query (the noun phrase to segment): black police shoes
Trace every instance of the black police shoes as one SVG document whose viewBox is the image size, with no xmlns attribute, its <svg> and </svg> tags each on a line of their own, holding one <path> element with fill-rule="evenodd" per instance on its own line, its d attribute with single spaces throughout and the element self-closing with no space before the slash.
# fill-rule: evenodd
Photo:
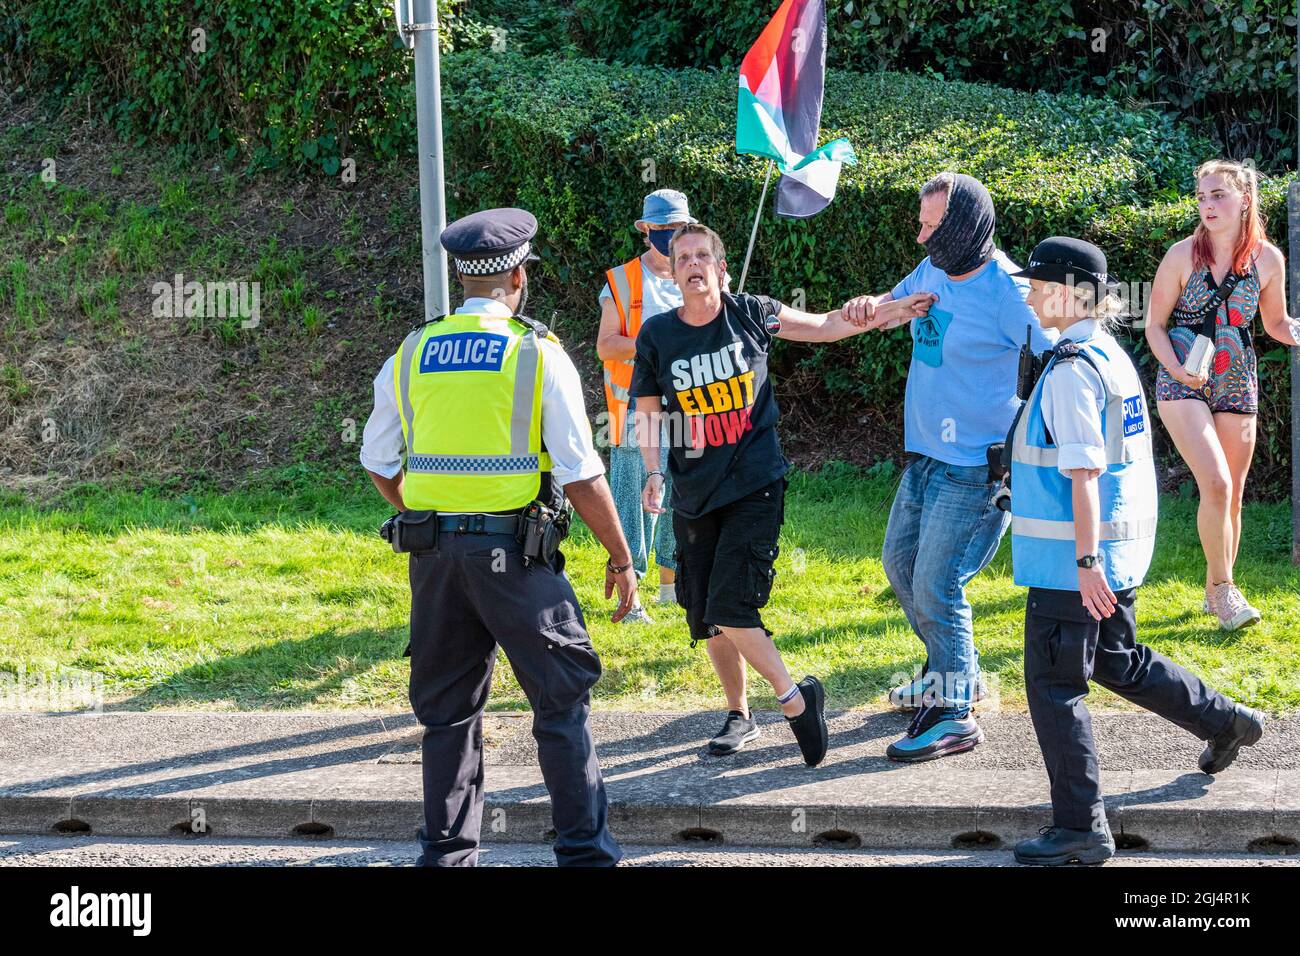
<svg viewBox="0 0 1300 956">
<path fill-rule="evenodd" d="M 806 709 L 796 718 L 786 718 L 794 734 L 806 763 L 810 767 L 817 766 L 825 757 L 828 747 L 828 730 L 825 718 L 825 693 L 823 685 L 816 677 L 808 676 L 797 684 L 804 699 Z"/>
<path fill-rule="evenodd" d="M 1227 769 L 1234 761 L 1241 747 L 1255 744 L 1262 736 L 1264 724 L 1264 714 L 1237 702 L 1227 728 L 1209 741 L 1198 762 L 1199 767 L 1204 773 L 1213 775 Z"/>
<path fill-rule="evenodd" d="M 1115 855 L 1115 844 L 1109 829 L 1101 831 L 1068 829 L 1059 827 L 1050 826 L 1041 828 L 1039 837 L 1016 844 L 1013 855 L 1018 862 L 1025 865 L 1056 866 L 1071 863 L 1094 865 L 1103 863 Z"/>
</svg>

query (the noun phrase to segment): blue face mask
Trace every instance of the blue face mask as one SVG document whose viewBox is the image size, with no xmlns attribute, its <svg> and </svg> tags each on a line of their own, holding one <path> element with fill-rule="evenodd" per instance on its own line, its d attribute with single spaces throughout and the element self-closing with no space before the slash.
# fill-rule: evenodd
<svg viewBox="0 0 1300 956">
<path fill-rule="evenodd" d="M 648 233 L 648 237 L 651 244 L 657 251 L 666 256 L 669 254 L 669 244 L 674 231 L 671 229 L 650 229 Z"/>
</svg>

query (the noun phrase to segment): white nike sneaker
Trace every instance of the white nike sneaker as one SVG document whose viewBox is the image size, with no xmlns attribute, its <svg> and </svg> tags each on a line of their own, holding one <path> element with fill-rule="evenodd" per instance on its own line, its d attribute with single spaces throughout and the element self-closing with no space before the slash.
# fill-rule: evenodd
<svg viewBox="0 0 1300 956">
<path fill-rule="evenodd" d="M 653 624 L 654 622 L 643 606 L 636 605 L 621 619 L 620 623 L 627 624 Z"/>
</svg>

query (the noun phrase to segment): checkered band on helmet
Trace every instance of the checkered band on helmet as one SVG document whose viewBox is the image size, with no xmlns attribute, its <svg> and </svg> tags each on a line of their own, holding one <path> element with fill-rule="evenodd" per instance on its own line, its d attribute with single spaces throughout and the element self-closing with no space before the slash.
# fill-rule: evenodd
<svg viewBox="0 0 1300 956">
<path fill-rule="evenodd" d="M 527 259 L 531 251 L 531 242 L 525 241 L 522 245 L 507 253 L 491 257 L 470 259 L 455 258 L 454 262 L 459 272 L 464 275 L 492 275 L 510 271 Z"/>
</svg>

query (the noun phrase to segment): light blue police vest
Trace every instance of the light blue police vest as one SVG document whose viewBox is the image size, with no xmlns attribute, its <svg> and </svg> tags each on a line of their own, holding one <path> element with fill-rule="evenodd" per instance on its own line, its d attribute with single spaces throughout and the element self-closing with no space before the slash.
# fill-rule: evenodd
<svg viewBox="0 0 1300 956">
<path fill-rule="evenodd" d="M 1011 477 L 1013 572 L 1016 585 L 1063 590 L 1078 590 L 1071 479 L 1058 471 L 1058 449 L 1049 439 L 1042 413 L 1043 384 L 1058 361 L 1092 361 L 1106 390 L 1102 421 L 1107 467 L 1099 477 L 1100 551 L 1105 578 L 1113 591 L 1135 588 L 1143 582 L 1153 555 L 1158 509 L 1158 492 L 1152 448 L 1150 415 L 1136 367 L 1112 336 L 1100 330 L 1076 342 L 1080 355 L 1068 360 L 1053 354 L 1029 399 L 1013 434 Z"/>
</svg>

